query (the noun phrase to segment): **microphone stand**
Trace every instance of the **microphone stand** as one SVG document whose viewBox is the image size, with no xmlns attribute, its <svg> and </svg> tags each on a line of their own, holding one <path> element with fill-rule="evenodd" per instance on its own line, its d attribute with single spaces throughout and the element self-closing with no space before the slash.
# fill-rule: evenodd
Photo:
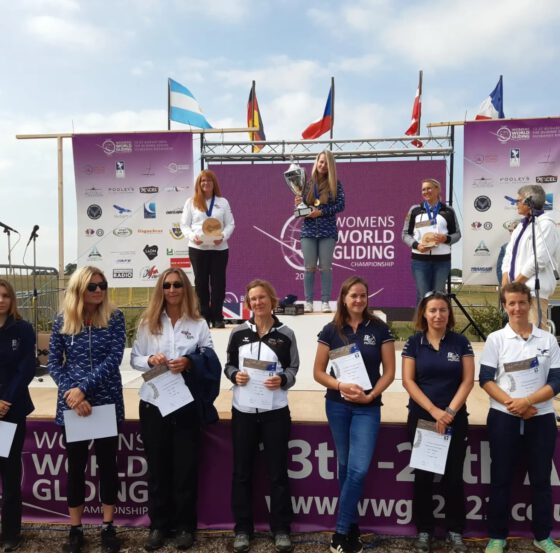
<svg viewBox="0 0 560 553">
<path fill-rule="evenodd" d="M 11 232 L 8 228 L 4 227 L 4 231 L 3 232 L 7 234 L 8 244 L 8 270 L 10 274 L 13 274 L 13 271 L 11 257 Z"/>
<path fill-rule="evenodd" d="M 36 370 L 36 376 L 41 376 L 47 372 L 45 367 L 40 365 L 39 353 L 44 353 L 43 351 L 39 352 L 38 345 L 38 337 L 39 333 L 38 324 L 38 294 L 36 280 L 37 275 L 36 250 L 36 241 L 38 237 L 37 233 L 38 227 L 32 233 L 30 238 L 33 242 L 33 265 L 32 263 L 33 270 L 32 274 L 33 294 L 33 315 L 35 334 L 35 348 Z"/>
</svg>

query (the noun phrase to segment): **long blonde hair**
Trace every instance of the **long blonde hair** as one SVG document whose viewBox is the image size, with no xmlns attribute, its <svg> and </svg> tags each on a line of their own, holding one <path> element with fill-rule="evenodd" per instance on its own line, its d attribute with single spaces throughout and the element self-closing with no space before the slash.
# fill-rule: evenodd
<svg viewBox="0 0 560 553">
<path fill-rule="evenodd" d="M 104 282 L 107 282 L 104 273 L 99 269 L 93 266 L 85 266 L 76 270 L 72 275 L 68 283 L 61 311 L 64 319 L 61 334 L 75 335 L 80 333 L 84 327 L 84 295 L 93 276 L 98 275 L 102 277 Z M 103 296 L 103 302 L 98 305 L 91 320 L 91 324 L 96 327 L 105 328 L 108 326 L 109 320 L 115 308 L 109 301 L 108 296 L 108 291 Z"/>
<path fill-rule="evenodd" d="M 139 325 L 147 325 L 149 332 L 154 335 L 162 333 L 161 315 L 165 309 L 166 305 L 163 289 L 163 284 L 166 278 L 171 274 L 176 274 L 179 278 L 183 285 L 183 295 L 181 307 L 181 311 L 182 317 L 194 320 L 201 319 L 197 298 L 193 287 L 184 271 L 178 268 L 167 268 L 159 277 L 156 283 L 153 294 L 148 305 L 141 318 Z"/>
<path fill-rule="evenodd" d="M 307 204 L 312 205 L 315 199 L 314 187 L 313 184 L 317 182 L 320 204 L 326 204 L 331 198 L 334 202 L 336 198 L 337 186 L 337 176 L 335 160 L 331 150 L 324 150 L 317 155 L 314 163 L 311 175 L 311 182 L 306 197 Z M 324 155 L 327 163 L 327 176 L 326 178 L 319 174 L 317 168 L 318 162 L 321 155 Z"/>
<path fill-rule="evenodd" d="M 193 199 L 193 203 L 194 207 L 201 211 L 207 211 L 206 200 L 203 190 L 202 192 L 200 183 L 203 177 L 207 177 L 211 179 L 213 183 L 213 194 L 217 197 L 221 197 L 222 195 L 218 181 L 217 177 L 213 171 L 207 170 L 202 170 L 199 174 L 195 182 L 195 189 Z"/>
</svg>

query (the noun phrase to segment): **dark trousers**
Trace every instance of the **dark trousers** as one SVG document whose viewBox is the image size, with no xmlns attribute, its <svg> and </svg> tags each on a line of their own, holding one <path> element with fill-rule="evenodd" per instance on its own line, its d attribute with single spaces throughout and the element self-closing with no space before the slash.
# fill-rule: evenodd
<svg viewBox="0 0 560 553">
<path fill-rule="evenodd" d="M 102 438 L 93 440 L 97 465 L 99 469 L 100 496 L 102 504 L 115 505 L 117 501 L 118 485 L 117 451 L 118 447 L 118 436 Z M 90 440 L 67 443 L 64 436 L 65 445 L 67 452 L 68 464 L 67 487 L 67 501 L 69 507 L 79 507 L 85 503 L 85 471 L 89 454 L 89 448 Z"/>
<path fill-rule="evenodd" d="M 17 427 L 8 458 L 0 457 L 0 471 L 2 483 L 2 490 L 1 529 L 2 535 L 5 540 L 15 538 L 21 533 L 22 503 L 21 485 L 22 473 L 22 453 L 26 431 L 26 420 L 17 422 Z"/>
<path fill-rule="evenodd" d="M 194 402 L 163 418 L 158 408 L 141 400 L 139 409 L 140 417 L 141 433 L 148 466 L 148 513 L 151 521 L 150 528 L 166 531 L 173 529 L 195 533 L 197 526 L 198 457 L 200 438 L 200 426 Z"/>
<path fill-rule="evenodd" d="M 542 540 L 549 537 L 552 529 L 553 519 L 551 484 L 551 471 L 557 433 L 554 413 L 533 417 L 525 421 L 517 417 L 491 408 L 488 413 L 487 422 L 491 461 L 491 473 L 490 494 L 487 517 L 489 536 L 496 539 L 506 539 L 509 532 L 509 519 L 510 493 L 518 459 L 523 455 L 527 457 L 528 472 L 532 493 L 532 519 L 531 526 L 535 539 Z"/>
<path fill-rule="evenodd" d="M 273 534 L 280 532 L 290 532 L 290 525 L 292 518 L 292 510 L 288 474 L 288 444 L 291 427 L 291 418 L 288 406 L 284 408 L 260 413 L 244 413 L 232 408 L 232 427 L 233 453 L 232 510 L 235 522 L 235 532 L 253 533 L 254 529 L 252 503 L 253 503 L 252 488 L 254 473 L 253 468 L 259 442 L 263 442 L 265 459 L 271 488 L 270 495 L 270 527 Z"/>
<path fill-rule="evenodd" d="M 189 257 L 191 261 L 195 278 L 195 288 L 200 304 L 201 314 L 208 322 L 217 322 L 223 320 L 222 310 L 225 297 L 226 287 L 226 270 L 229 250 L 202 250 L 194 248 L 189 248 Z"/>
<path fill-rule="evenodd" d="M 462 534 L 464 529 L 466 516 L 463 474 L 463 468 L 467 444 L 468 418 L 465 413 L 459 413 L 453 424 L 453 430 L 444 474 L 441 480 L 442 494 L 445 501 L 445 530 Z M 417 469 L 414 469 L 415 477 L 413 488 L 412 516 L 418 532 L 426 532 L 432 535 L 435 529 L 433 490 L 434 473 Z M 409 414 L 407 422 L 407 429 L 411 443 L 413 442 L 418 418 L 413 414 Z"/>
</svg>

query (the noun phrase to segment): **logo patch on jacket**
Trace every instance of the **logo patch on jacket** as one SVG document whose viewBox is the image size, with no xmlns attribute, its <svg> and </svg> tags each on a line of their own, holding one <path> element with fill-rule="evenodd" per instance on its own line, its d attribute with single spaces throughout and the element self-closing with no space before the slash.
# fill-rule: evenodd
<svg viewBox="0 0 560 553">
<path fill-rule="evenodd" d="M 181 333 L 185 335 L 187 339 L 194 339 L 194 337 L 190 331 L 188 330 L 182 330 Z"/>
<path fill-rule="evenodd" d="M 460 355 L 454 352 L 448 352 L 447 356 L 447 360 L 450 362 L 459 362 L 460 360 Z"/>
<path fill-rule="evenodd" d="M 376 345 L 376 341 L 375 336 L 370 334 L 365 334 L 363 340 L 364 345 L 374 346 Z"/>
</svg>

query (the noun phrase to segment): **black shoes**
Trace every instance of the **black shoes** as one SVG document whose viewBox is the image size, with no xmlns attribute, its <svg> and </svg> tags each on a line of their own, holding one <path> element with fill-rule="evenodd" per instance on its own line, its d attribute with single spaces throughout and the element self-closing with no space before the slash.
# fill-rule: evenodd
<svg viewBox="0 0 560 553">
<path fill-rule="evenodd" d="M 119 539 L 116 534 L 115 528 L 111 525 L 104 527 L 101 531 L 101 549 L 102 553 L 117 553 L 120 551 L 120 547 L 121 543 Z"/>
<path fill-rule="evenodd" d="M 81 553 L 81 551 L 85 541 L 84 536 L 82 529 L 75 528 L 71 528 L 68 537 L 67 541 L 63 544 L 62 551 L 64 553 Z"/>
<path fill-rule="evenodd" d="M 144 549 L 147 551 L 154 551 L 164 546 L 165 540 L 165 534 L 163 530 L 157 529 L 151 529 L 148 538 L 144 545 Z"/>
<path fill-rule="evenodd" d="M 177 549 L 184 550 L 188 549 L 193 546 L 194 542 L 194 535 L 186 530 L 179 530 L 176 534 L 174 540 L 174 544 Z"/>
<path fill-rule="evenodd" d="M 218 321 L 214 321 L 213 326 L 214 329 L 224 329 L 225 327 L 225 322 L 222 320 Z"/>
<path fill-rule="evenodd" d="M 15 551 L 22 545 L 23 541 L 23 537 L 20 533 L 20 535 L 10 538 L 3 539 L 3 550 L 6 552 L 10 552 Z"/>
</svg>

